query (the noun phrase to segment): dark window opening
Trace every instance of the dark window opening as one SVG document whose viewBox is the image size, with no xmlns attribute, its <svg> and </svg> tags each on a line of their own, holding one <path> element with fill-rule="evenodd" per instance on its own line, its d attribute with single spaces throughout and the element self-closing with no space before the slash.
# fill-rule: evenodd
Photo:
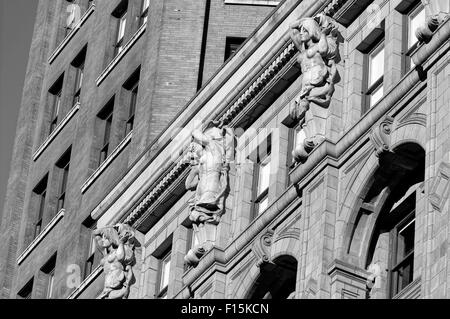
<svg viewBox="0 0 450 319">
<path fill-rule="evenodd" d="M 123 51 L 124 45 L 125 45 L 124 41 L 126 28 L 127 20 L 128 0 L 123 0 L 119 5 L 114 11 L 112 15 L 116 20 L 116 34 L 114 46 L 114 56 L 116 56 Z"/>
<path fill-rule="evenodd" d="M 227 61 L 230 57 L 236 53 L 236 52 L 241 46 L 246 39 L 247 38 L 239 37 L 227 37 L 226 40 L 225 52 L 224 61 Z"/>
<path fill-rule="evenodd" d="M 34 196 L 37 200 L 37 204 L 36 209 L 37 207 L 36 218 L 34 224 L 34 233 L 33 238 L 36 238 L 41 232 L 43 228 L 43 218 L 45 210 L 47 191 L 47 189 L 48 173 L 38 184 L 33 191 Z"/>
<path fill-rule="evenodd" d="M 63 78 L 63 74 L 55 83 L 51 88 L 49 91 L 51 98 L 50 120 L 49 135 L 54 131 L 58 124 L 58 123 L 60 116 L 62 100 Z"/>
<path fill-rule="evenodd" d="M 57 163 L 56 166 L 60 171 L 60 175 L 59 190 L 57 200 L 57 212 L 58 212 L 65 208 L 66 196 L 68 178 L 70 166 L 71 149 L 65 152 L 65 153 Z"/>
<path fill-rule="evenodd" d="M 113 119 L 114 101 L 114 96 L 102 110 L 98 115 L 98 118 L 102 121 L 103 129 L 101 140 L 101 145 L 99 154 L 98 165 L 99 166 L 106 160 L 109 154 L 110 150 L 110 144 L 112 124 Z"/>
<path fill-rule="evenodd" d="M 34 278 L 32 278 L 18 293 L 18 299 L 31 299 L 32 297 L 33 284 Z"/>
<path fill-rule="evenodd" d="M 72 106 L 74 106 L 81 102 L 81 94 L 82 86 L 84 78 L 85 60 L 86 57 L 87 47 L 84 47 L 83 49 L 78 55 L 72 63 L 72 65 L 75 69 L 75 76 L 74 89 Z"/>
</svg>

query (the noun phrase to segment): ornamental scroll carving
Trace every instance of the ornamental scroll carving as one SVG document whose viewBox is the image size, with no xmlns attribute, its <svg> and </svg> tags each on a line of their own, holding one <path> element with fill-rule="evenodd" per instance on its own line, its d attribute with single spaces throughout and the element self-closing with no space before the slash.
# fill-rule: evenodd
<svg viewBox="0 0 450 319">
<path fill-rule="evenodd" d="M 196 192 L 189 204 L 190 212 L 189 217 L 192 222 L 197 245 L 191 249 L 185 257 L 186 263 L 190 266 L 196 267 L 201 257 L 215 245 L 217 227 L 224 212 L 225 200 L 229 185 L 229 176 L 230 162 L 234 160 L 235 144 L 234 134 L 232 129 L 224 126 L 220 123 L 211 121 L 205 131 L 195 130 L 192 134 L 192 142 L 190 147 L 191 161 L 191 170 L 189 175 L 186 180 L 186 189 Z"/>
<path fill-rule="evenodd" d="M 391 152 L 391 133 L 393 130 L 393 126 L 394 120 L 391 116 L 386 116 L 380 123 L 372 128 L 370 134 L 370 139 L 375 149 L 376 156 L 379 157 L 383 154 Z"/>
<path fill-rule="evenodd" d="M 333 19 L 322 13 L 312 18 L 303 18 L 296 21 L 291 25 L 291 38 L 299 52 L 297 60 L 300 65 L 302 74 L 301 85 L 301 89 L 299 94 L 290 108 L 290 115 L 296 122 L 305 117 L 305 122 L 303 128 L 306 138 L 294 148 L 293 155 L 297 162 L 305 162 L 311 151 L 325 139 L 326 122 L 328 115 L 328 110 L 332 96 L 335 90 L 335 85 L 338 80 L 338 74 L 336 65 L 339 59 L 338 30 Z"/>
<path fill-rule="evenodd" d="M 97 246 L 103 255 L 100 263 L 103 268 L 105 276 L 104 289 L 97 299 L 127 299 L 130 291 L 130 285 L 134 277 L 132 269 L 135 263 L 135 245 L 137 242 L 135 238 L 135 232 L 133 228 L 126 224 L 119 224 L 117 225 L 94 230 L 94 236 Z"/>
</svg>

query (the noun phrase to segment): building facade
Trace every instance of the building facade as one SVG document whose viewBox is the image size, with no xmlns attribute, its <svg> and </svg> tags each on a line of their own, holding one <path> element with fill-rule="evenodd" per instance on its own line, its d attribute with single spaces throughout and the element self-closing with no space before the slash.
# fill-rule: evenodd
<svg viewBox="0 0 450 319">
<path fill-rule="evenodd" d="M 303 0 L 266 1 L 250 0 L 102 0 L 77 2 L 40 0 L 24 89 L 6 201 L 0 228 L 0 278 L 2 298 L 248 298 L 252 299 L 271 298 L 450 298 L 448 287 L 450 159 L 450 26 L 448 1 L 382 0 Z"/>
</svg>

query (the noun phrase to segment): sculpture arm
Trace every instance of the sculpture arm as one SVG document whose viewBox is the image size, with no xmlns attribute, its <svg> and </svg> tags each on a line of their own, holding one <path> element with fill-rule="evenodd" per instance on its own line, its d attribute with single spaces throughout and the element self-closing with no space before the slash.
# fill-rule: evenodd
<svg viewBox="0 0 450 319">
<path fill-rule="evenodd" d="M 125 251 L 124 244 L 121 242 L 120 242 L 116 251 L 116 256 L 118 260 L 123 260 L 125 257 Z"/>
<path fill-rule="evenodd" d="M 324 56 L 328 54 L 329 47 L 327 39 L 327 35 L 326 37 L 325 33 L 321 33 L 321 36 L 318 45 L 318 50 L 321 55 Z"/>
<path fill-rule="evenodd" d="M 127 265 L 125 269 L 126 275 L 126 279 L 124 285 L 125 287 L 129 287 L 129 285 L 132 279 L 133 275 L 132 269 L 131 265 Z"/>
<path fill-rule="evenodd" d="M 185 186 L 187 190 L 195 190 L 199 182 L 194 179 L 199 175 L 199 170 L 198 166 L 192 166 L 191 171 L 186 179 Z"/>
</svg>

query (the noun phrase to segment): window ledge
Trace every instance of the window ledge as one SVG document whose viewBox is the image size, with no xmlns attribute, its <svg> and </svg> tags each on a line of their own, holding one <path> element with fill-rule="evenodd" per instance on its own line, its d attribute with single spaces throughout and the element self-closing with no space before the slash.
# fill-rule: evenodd
<svg viewBox="0 0 450 319">
<path fill-rule="evenodd" d="M 83 15 L 78 23 L 74 28 L 64 39 L 57 47 L 55 50 L 51 55 L 47 61 L 51 64 L 67 45 L 74 36 L 85 22 L 95 10 L 96 6 L 94 2 L 87 10 Z"/>
<path fill-rule="evenodd" d="M 276 6 L 282 1 L 272 1 L 266 0 L 268 1 L 258 0 L 224 0 L 224 3 L 227 4 L 247 5 L 251 5 L 268 6 Z"/>
<path fill-rule="evenodd" d="M 78 297 L 103 271 L 103 267 L 99 264 L 94 271 L 90 274 L 86 278 L 67 298 L 68 299 L 74 299 Z"/>
<path fill-rule="evenodd" d="M 104 80 L 112 71 L 119 62 L 123 57 L 131 48 L 137 41 L 145 31 L 146 29 L 147 23 L 144 23 L 136 32 L 131 38 L 125 45 L 122 51 L 113 58 L 113 59 L 103 71 L 96 80 L 96 85 L 99 86 Z"/>
<path fill-rule="evenodd" d="M 419 277 L 411 283 L 400 292 L 392 298 L 395 299 L 416 299 L 420 298 L 421 292 L 421 278 Z"/>
<path fill-rule="evenodd" d="M 78 102 L 69 112 L 57 126 L 54 131 L 50 134 L 44 142 L 36 151 L 33 155 L 33 161 L 36 161 L 39 157 L 49 145 L 56 137 L 59 133 L 65 126 L 75 114 L 76 114 L 80 107 L 80 103 Z"/>
<path fill-rule="evenodd" d="M 132 133 L 134 132 L 130 132 L 120 143 L 106 159 L 97 169 L 86 181 L 82 186 L 81 189 L 82 194 L 84 194 L 87 190 L 102 173 L 110 164 L 122 151 L 130 142 L 132 138 Z"/>
<path fill-rule="evenodd" d="M 57 215 L 51 220 L 49 224 L 47 224 L 43 230 L 32 242 L 21 254 L 18 258 L 17 260 L 17 264 L 20 265 L 24 260 L 35 248 L 45 237 L 56 225 L 64 216 L 65 212 L 65 209 L 61 209 Z"/>
</svg>

